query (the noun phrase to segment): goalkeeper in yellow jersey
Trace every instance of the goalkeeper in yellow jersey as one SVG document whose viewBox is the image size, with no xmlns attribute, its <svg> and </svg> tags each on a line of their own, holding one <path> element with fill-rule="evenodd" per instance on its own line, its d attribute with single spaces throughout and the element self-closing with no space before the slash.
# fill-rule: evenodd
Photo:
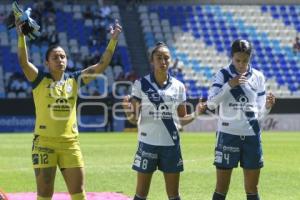
<svg viewBox="0 0 300 200">
<path fill-rule="evenodd" d="M 29 62 L 25 38 L 22 32 L 22 27 L 25 23 L 17 19 L 16 24 L 18 35 L 18 56 L 21 67 L 27 79 L 32 83 L 33 91 L 33 96 L 35 105 L 36 119 L 33 144 L 32 149 L 32 161 L 36 179 L 37 189 L 37 200 L 51 200 L 54 190 L 54 183 L 57 166 L 58 166 L 63 176 L 72 200 L 86 200 L 86 196 L 84 188 L 84 165 L 81 151 L 79 146 L 76 113 L 76 104 L 78 87 L 83 84 L 87 84 L 96 77 L 92 76 L 103 72 L 109 64 L 115 49 L 119 35 L 121 32 L 122 28 L 117 21 L 111 29 L 111 38 L 107 47 L 101 58 L 97 64 L 87 67 L 86 69 L 69 74 L 65 73 L 67 62 L 67 57 L 64 49 L 60 46 L 52 46 L 47 50 L 45 64 L 50 73 L 43 73 L 33 64 Z"/>
</svg>

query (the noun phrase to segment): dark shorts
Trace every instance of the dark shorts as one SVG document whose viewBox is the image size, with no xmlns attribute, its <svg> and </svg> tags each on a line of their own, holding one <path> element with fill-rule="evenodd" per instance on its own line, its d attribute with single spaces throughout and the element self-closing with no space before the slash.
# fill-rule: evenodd
<svg viewBox="0 0 300 200">
<path fill-rule="evenodd" d="M 137 171 L 139 172 L 146 173 L 151 173 L 158 169 L 166 173 L 175 173 L 183 171 L 183 162 L 181 152 L 180 145 L 170 146 L 157 146 L 146 144 L 142 142 L 139 142 L 138 149 L 135 156 L 132 168 Z"/>
<path fill-rule="evenodd" d="M 247 169 L 258 169 L 263 167 L 263 155 L 262 150 L 261 139 L 260 135 L 250 136 L 241 136 L 233 135 L 221 132 L 217 132 L 217 140 L 215 150 L 215 158 L 214 165 L 218 168 L 233 168 L 237 167 L 239 162 L 241 167 Z"/>
</svg>

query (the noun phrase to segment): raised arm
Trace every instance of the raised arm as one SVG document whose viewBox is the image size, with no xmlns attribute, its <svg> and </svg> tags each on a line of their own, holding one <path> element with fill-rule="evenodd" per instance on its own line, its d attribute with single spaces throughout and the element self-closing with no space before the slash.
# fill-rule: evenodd
<svg viewBox="0 0 300 200">
<path fill-rule="evenodd" d="M 21 29 L 24 24 L 18 20 L 16 20 L 16 28 L 18 35 L 18 49 L 17 54 L 18 52 L 18 57 L 19 63 L 28 81 L 33 82 L 36 78 L 38 74 L 38 70 L 36 66 L 35 66 L 30 62 L 29 62 L 27 50 L 25 37 L 21 30 Z"/>
<path fill-rule="evenodd" d="M 105 71 L 111 60 L 116 47 L 119 35 L 121 33 L 122 29 L 122 28 L 118 22 L 117 20 L 113 28 L 112 26 L 110 31 L 111 35 L 111 38 L 107 47 L 105 51 L 101 57 L 98 63 L 94 65 L 88 67 L 82 71 L 83 82 L 86 84 L 95 79 L 97 74 L 99 74 Z"/>
</svg>

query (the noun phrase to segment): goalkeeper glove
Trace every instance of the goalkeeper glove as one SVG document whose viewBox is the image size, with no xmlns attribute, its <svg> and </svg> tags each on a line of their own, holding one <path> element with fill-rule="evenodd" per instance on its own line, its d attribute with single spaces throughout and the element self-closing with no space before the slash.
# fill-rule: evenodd
<svg viewBox="0 0 300 200">
<path fill-rule="evenodd" d="M 39 35 L 40 37 L 40 30 L 39 32 L 40 27 L 30 16 L 31 12 L 31 8 L 28 8 L 24 11 L 21 9 L 17 3 L 18 2 L 13 2 L 12 7 L 13 13 L 15 18 L 17 18 L 22 22 L 25 24 L 22 27 L 22 33 L 27 36 L 32 40 L 36 39 Z M 8 24 L 8 28 L 10 29 L 14 27 L 15 25 L 14 20 L 9 20 L 11 21 L 13 21 Z"/>
</svg>

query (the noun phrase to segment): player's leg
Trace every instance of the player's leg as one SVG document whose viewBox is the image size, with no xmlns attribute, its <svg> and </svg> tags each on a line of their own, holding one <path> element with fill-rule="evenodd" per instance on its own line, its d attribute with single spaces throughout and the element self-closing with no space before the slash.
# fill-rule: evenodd
<svg viewBox="0 0 300 200">
<path fill-rule="evenodd" d="M 164 177 L 165 181 L 166 191 L 169 198 L 169 200 L 180 200 L 179 191 L 179 187 L 180 173 L 164 173 Z"/>
<path fill-rule="evenodd" d="M 259 200 L 258 187 L 260 172 L 260 168 L 264 167 L 263 166 L 262 148 L 260 135 L 258 134 L 259 135 L 251 136 L 247 136 L 243 142 L 243 147 L 242 145 L 243 151 L 241 165 L 243 167 L 244 177 L 244 183 L 245 191 L 247 196 L 247 200 Z"/>
<path fill-rule="evenodd" d="M 55 149 L 48 140 L 44 139 L 44 138 L 39 136 L 35 136 L 33 140 L 32 153 L 32 161 L 35 174 L 36 183 L 37 187 L 37 199 L 40 200 L 50 200 L 53 194 L 54 190 L 54 184 L 56 171 L 57 161 L 57 155 Z"/>
<path fill-rule="evenodd" d="M 247 196 L 247 200 L 259 200 L 258 190 L 258 186 L 257 188 L 259 181 L 260 169 L 244 169 L 244 183 L 245 189 Z"/>
<path fill-rule="evenodd" d="M 162 171 L 164 175 L 166 190 L 168 197 L 171 200 L 180 200 L 179 188 L 180 174 L 183 170 L 183 160 L 182 158 L 180 145 L 174 145 L 176 146 L 171 146 L 159 147 L 159 157 L 160 163 L 159 161 L 158 169 Z"/>
<path fill-rule="evenodd" d="M 232 170 L 233 169 L 226 169 L 216 168 L 216 186 L 215 191 L 213 195 L 213 200 L 225 200 L 227 192 L 228 192 L 229 187 L 231 178 Z"/>
<path fill-rule="evenodd" d="M 56 167 L 49 167 L 47 168 L 35 168 L 34 170 L 36 179 L 37 191 L 37 200 L 51 200 L 54 190 L 54 184 L 56 171 Z"/>
<path fill-rule="evenodd" d="M 137 178 L 136 193 L 134 199 L 135 200 L 145 200 L 147 198 L 150 187 L 152 177 L 153 173 L 145 173 L 137 172 Z"/>
<path fill-rule="evenodd" d="M 228 192 L 231 178 L 232 170 L 234 168 L 238 166 L 238 163 L 240 159 L 240 150 L 239 146 L 241 141 L 240 136 L 233 135 L 221 132 L 217 132 L 217 138 L 215 150 L 215 159 L 214 164 L 216 167 L 216 186 L 215 191 L 213 195 L 213 200 L 225 200 L 227 192 Z"/>
<path fill-rule="evenodd" d="M 139 142 L 138 147 L 138 149 L 136 153 L 132 167 L 136 172 L 137 170 L 137 178 L 136 193 L 134 199 L 135 200 L 143 200 L 147 198 L 150 186 L 153 173 L 156 170 L 157 166 L 158 159 L 157 148 L 156 146 L 146 144 L 142 142 Z"/>
<path fill-rule="evenodd" d="M 67 186 L 68 190 L 71 195 L 72 200 L 86 200 L 86 195 L 84 189 L 84 169 L 80 167 L 75 167 L 77 168 L 62 168 L 61 171 Z"/>
<path fill-rule="evenodd" d="M 66 142 L 62 144 L 58 151 L 58 164 L 60 168 L 72 200 L 86 200 L 86 196 L 84 186 L 84 178 L 85 180 L 84 171 L 84 165 L 82 153 L 80 149 L 79 143 L 76 139 L 75 141 L 67 142 Z"/>
</svg>

